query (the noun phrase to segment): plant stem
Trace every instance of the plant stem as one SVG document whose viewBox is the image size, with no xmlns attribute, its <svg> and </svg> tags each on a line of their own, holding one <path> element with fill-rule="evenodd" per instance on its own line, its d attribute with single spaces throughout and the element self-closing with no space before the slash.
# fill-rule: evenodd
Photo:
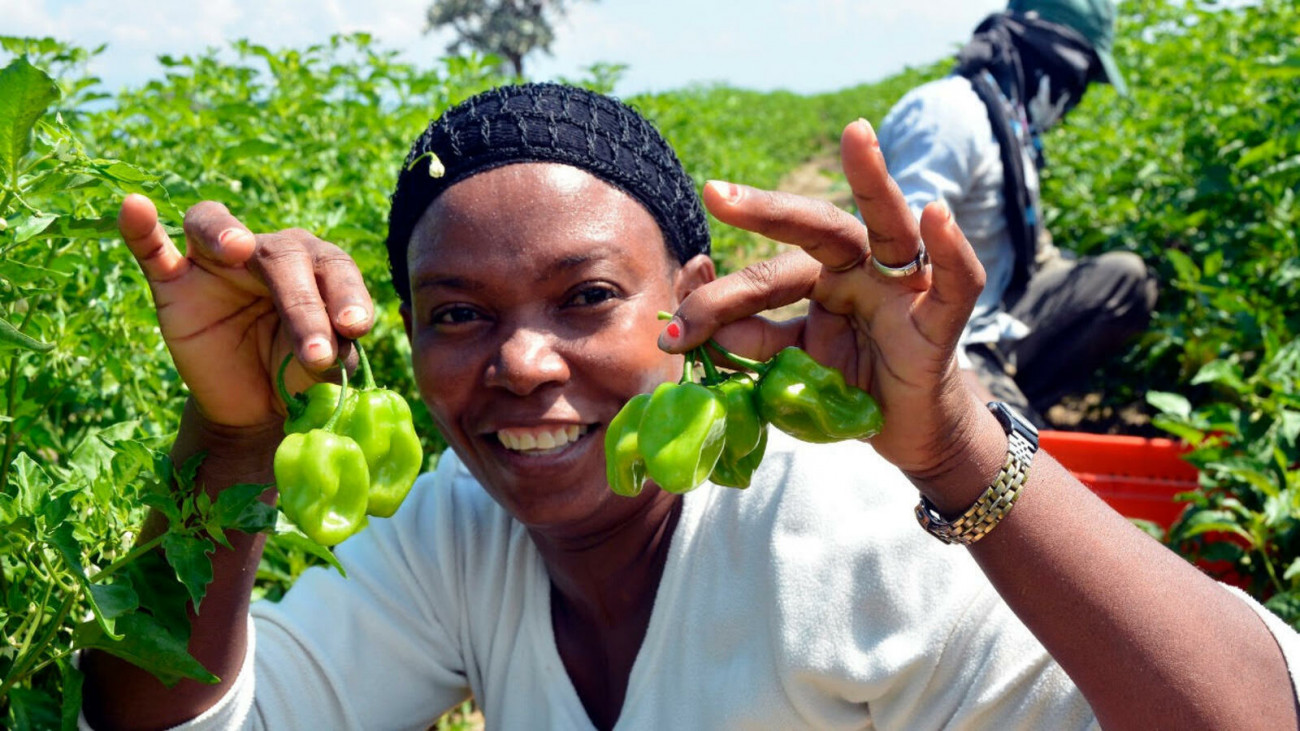
<svg viewBox="0 0 1300 731">
<path fill-rule="evenodd" d="M 276 381 L 277 389 L 287 409 L 293 403 L 294 397 L 289 393 L 285 384 L 284 377 L 287 367 L 293 358 L 293 352 L 287 354 L 278 370 Z"/>
<path fill-rule="evenodd" d="M 376 384 L 374 380 L 369 360 L 364 349 L 358 340 L 354 340 L 353 344 L 358 353 L 363 377 L 363 385 L 362 390 L 372 390 L 376 388 Z"/>
<path fill-rule="evenodd" d="M 40 621 L 44 614 L 53 590 L 54 582 L 52 577 L 46 585 L 45 593 L 37 610 L 30 615 L 31 623 L 30 627 L 26 630 L 26 635 L 19 647 L 18 654 L 22 655 L 30 645 L 40 624 Z"/>
<path fill-rule="evenodd" d="M 340 357 L 339 361 L 341 373 L 341 386 L 338 401 L 335 409 L 331 416 L 322 429 L 328 432 L 334 432 L 343 411 L 348 389 L 348 374 L 345 365 Z"/>
<path fill-rule="evenodd" d="M 70 646 L 65 649 L 52 655 L 38 664 L 29 671 L 28 675 L 34 675 L 38 673 L 49 665 L 69 656 L 77 650 Z"/>
<path fill-rule="evenodd" d="M 65 599 L 54 619 L 46 625 L 46 630 L 37 643 L 15 661 L 10 674 L 0 686 L 0 698 L 4 698 L 12 686 L 30 674 L 29 667 L 34 662 L 33 658 L 37 657 L 53 641 L 67 616 L 75 604 L 80 592 L 74 589 Z"/>
<path fill-rule="evenodd" d="M 159 545 L 168 534 L 164 532 L 147 541 L 136 546 L 124 556 L 118 559 L 88 579 L 92 583 L 99 583 L 105 578 L 112 575 L 126 565 Z"/>
<path fill-rule="evenodd" d="M 718 371 L 711 358 L 703 347 L 696 349 L 698 356 L 704 367 L 705 372 L 704 385 L 711 385 L 719 383 L 725 379 Z"/>
<path fill-rule="evenodd" d="M 18 373 L 20 362 L 21 351 L 16 351 L 10 360 L 6 398 L 6 416 L 10 418 L 5 423 L 4 451 L 0 459 L 0 486 L 8 485 L 7 480 L 9 468 L 17 446 L 18 439 L 13 418 L 19 378 Z M 29 303 L 29 308 L 17 329 L 21 332 L 29 322 L 35 311 L 35 307 Z"/>
<path fill-rule="evenodd" d="M 770 367 L 769 363 L 761 362 L 738 355 L 729 351 L 723 347 L 714 339 L 710 338 L 706 343 L 719 352 L 727 359 L 744 368 L 755 372 L 761 375 L 767 372 Z"/>
</svg>

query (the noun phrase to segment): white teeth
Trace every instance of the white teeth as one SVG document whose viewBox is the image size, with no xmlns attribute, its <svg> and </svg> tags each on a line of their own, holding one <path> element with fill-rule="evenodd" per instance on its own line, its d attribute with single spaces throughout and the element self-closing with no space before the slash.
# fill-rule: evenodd
<svg viewBox="0 0 1300 731">
<path fill-rule="evenodd" d="M 504 447 L 513 451 L 527 451 L 544 452 L 555 451 L 576 440 L 582 435 L 587 433 L 587 427 L 583 425 L 571 425 L 558 427 L 550 431 L 534 431 L 518 429 L 503 429 L 497 432 L 498 438 Z"/>
</svg>

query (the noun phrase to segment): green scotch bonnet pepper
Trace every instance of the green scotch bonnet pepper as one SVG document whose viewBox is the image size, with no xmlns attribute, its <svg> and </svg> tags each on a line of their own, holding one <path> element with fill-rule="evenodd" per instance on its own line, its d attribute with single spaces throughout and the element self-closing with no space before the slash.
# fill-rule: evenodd
<svg viewBox="0 0 1300 731">
<path fill-rule="evenodd" d="M 345 372 L 333 415 L 322 426 L 305 432 L 288 434 L 276 450 L 273 468 L 279 495 L 279 505 L 287 517 L 313 541 L 326 546 L 336 545 L 365 527 L 370 477 L 365 455 L 359 445 L 351 438 L 335 432 L 344 409 L 347 393 Z"/>
<path fill-rule="evenodd" d="M 804 351 L 796 347 L 786 347 L 769 361 L 760 376 L 757 397 L 760 414 L 773 425 L 798 439 L 809 442 L 824 443 L 850 439 L 868 438 L 879 432 L 883 419 L 878 404 L 867 392 L 847 384 L 839 370 L 821 365 Z"/>
<path fill-rule="evenodd" d="M 389 517 L 395 513 L 413 485 L 423 464 L 423 450 L 415 431 L 409 406 L 399 393 L 376 386 L 367 356 L 359 343 L 355 342 L 365 383 L 362 389 L 353 389 L 348 393 L 339 421 L 338 432 L 354 440 L 365 454 L 370 476 L 366 514 L 378 517 Z M 285 425 L 285 433 L 301 433 L 318 427 L 330 418 L 333 404 L 340 396 L 340 386 L 325 382 L 314 384 L 299 396 L 289 396 L 283 386 L 283 374 L 289 358 L 281 366 L 278 382 L 289 412 Z"/>
</svg>

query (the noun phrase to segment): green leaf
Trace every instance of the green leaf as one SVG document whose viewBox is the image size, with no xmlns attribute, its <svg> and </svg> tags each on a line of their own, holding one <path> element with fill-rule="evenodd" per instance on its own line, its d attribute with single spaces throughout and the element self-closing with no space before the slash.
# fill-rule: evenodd
<svg viewBox="0 0 1300 731">
<path fill-rule="evenodd" d="M 88 481 L 92 482 L 110 471 L 114 452 L 95 432 L 87 435 L 73 451 L 67 463 Z"/>
<path fill-rule="evenodd" d="M 335 569 L 343 576 L 347 576 L 345 569 L 335 556 L 332 551 L 310 539 L 295 528 L 290 528 L 283 532 L 278 532 L 274 537 L 275 542 L 282 547 L 298 550 L 316 557 Z"/>
<path fill-rule="evenodd" d="M 275 526 L 277 513 L 274 507 L 260 501 L 260 497 L 272 485 L 240 484 L 227 488 L 221 492 L 207 515 L 205 527 L 213 538 L 224 545 L 228 545 L 224 533 L 225 529 L 236 529 L 246 533 L 255 533 L 268 531 Z"/>
<path fill-rule="evenodd" d="M 9 184 L 16 180 L 19 161 L 26 155 L 30 148 L 31 131 L 35 124 L 60 96 L 58 86 L 50 76 L 33 66 L 22 56 L 0 71 L 0 176 L 0 183 Z"/>
<path fill-rule="evenodd" d="M 1198 444 L 1205 438 L 1205 432 L 1195 427 L 1189 426 L 1185 422 L 1161 416 L 1152 418 L 1152 424 L 1162 430 L 1169 433 L 1175 437 L 1194 445 Z"/>
<path fill-rule="evenodd" d="M 8 350 L 24 349 L 36 352 L 48 352 L 56 346 L 51 343 L 40 341 L 21 332 L 5 318 L 0 317 L 0 352 Z"/>
<path fill-rule="evenodd" d="M 1189 400 L 1181 395 L 1175 393 L 1155 391 L 1149 391 L 1146 395 L 1146 400 L 1149 404 L 1163 413 L 1187 419 L 1191 414 L 1191 405 Z"/>
<path fill-rule="evenodd" d="M 1289 624 L 1296 628 L 1300 623 L 1300 591 L 1292 590 L 1275 595 L 1264 602 L 1264 606 Z"/>
<path fill-rule="evenodd" d="M 58 700 L 47 692 L 39 689 L 26 687 L 16 687 L 9 690 L 8 700 L 10 705 L 8 722 L 6 726 L 14 731 L 42 731 L 58 726 L 60 722 L 60 706 Z"/>
<path fill-rule="evenodd" d="M 1179 525 L 1174 538 L 1178 541 L 1213 532 L 1221 532 L 1240 536 L 1254 547 L 1255 543 L 1253 536 L 1236 522 L 1237 518 L 1231 512 L 1215 510 L 1206 510 L 1191 515 Z"/>
<path fill-rule="evenodd" d="M 1130 522 L 1156 540 L 1164 542 L 1165 532 L 1161 525 L 1153 521 L 1139 518 L 1130 518 Z"/>
<path fill-rule="evenodd" d="M 1282 578 L 1289 581 L 1299 575 L 1300 575 L 1300 557 L 1296 557 L 1290 564 L 1285 571 Z"/>
<path fill-rule="evenodd" d="M 129 575 L 115 575 L 111 584 L 91 584 L 89 588 L 94 603 L 104 618 L 111 621 L 132 611 L 136 610 L 139 606 L 139 597 L 130 583 Z"/>
<path fill-rule="evenodd" d="M 59 216 L 55 214 L 45 213 L 38 213 L 26 217 L 13 228 L 15 243 L 25 243 L 45 231 Z"/>
<path fill-rule="evenodd" d="M 171 687 L 181 680 L 187 678 L 208 684 L 216 684 L 221 681 L 187 652 L 187 638 L 180 638 L 167 631 L 153 616 L 137 611 L 118 618 L 117 623 L 123 639 L 115 640 L 106 636 L 98 623 L 86 621 L 77 627 L 73 636 L 73 646 L 78 649 L 98 649 L 127 661 L 151 673 L 167 687 Z"/>
<path fill-rule="evenodd" d="M 19 507 L 16 500 L 12 495 L 5 493 L 0 493 L 0 528 L 6 527 L 18 520 L 19 514 Z"/>
<path fill-rule="evenodd" d="M 1193 260 L 1186 254 L 1175 249 L 1169 249 L 1164 252 L 1173 266 L 1178 275 L 1179 280 L 1189 283 L 1195 283 L 1201 280 L 1201 274 L 1199 269 Z"/>
<path fill-rule="evenodd" d="M 62 686 L 61 717 L 61 731 L 75 731 L 79 728 L 78 723 L 82 702 L 84 679 L 84 674 L 69 660 L 65 659 L 58 662 Z"/>
<path fill-rule="evenodd" d="M 1190 381 L 1194 385 L 1209 383 L 1220 383 L 1230 387 L 1238 392 L 1246 391 L 1248 387 L 1241 378 L 1240 369 L 1235 363 L 1223 360 L 1216 360 L 1204 365 Z"/>
<path fill-rule="evenodd" d="M 190 622 L 188 612 L 189 595 L 185 587 L 179 582 L 160 551 L 152 551 L 133 561 L 125 570 L 139 598 L 140 607 L 150 613 L 159 624 L 172 634 L 187 641 L 190 633 Z"/>
<path fill-rule="evenodd" d="M 1204 544 L 1200 552 L 1200 558 L 1209 561 L 1225 561 L 1234 565 L 1238 563 L 1245 553 L 1245 549 L 1232 541 L 1212 541 Z"/>
<path fill-rule="evenodd" d="M 122 638 L 115 628 L 115 618 L 120 612 L 113 614 L 103 611 L 98 601 L 97 587 L 91 584 L 86 575 L 82 559 L 82 548 L 73 534 L 74 528 L 71 524 L 65 524 L 53 531 L 48 541 L 62 557 L 81 585 L 89 590 L 90 603 L 93 615 L 107 637 L 115 640 Z M 125 599 L 120 588 L 101 593 L 110 600 L 110 604 L 115 607 Z M 130 596 L 135 597 L 132 590 Z"/>
<path fill-rule="evenodd" d="M 213 570 L 211 561 L 207 555 L 215 550 L 212 541 L 172 531 L 165 537 L 162 544 L 167 561 L 172 567 L 176 576 L 186 588 L 193 603 L 195 614 L 199 612 L 200 604 L 213 577 Z"/>
<path fill-rule="evenodd" d="M 10 482 L 16 489 L 15 496 L 21 515 L 35 516 L 47 499 L 52 482 L 50 476 L 25 452 L 20 454 L 12 461 L 10 469 Z"/>
</svg>

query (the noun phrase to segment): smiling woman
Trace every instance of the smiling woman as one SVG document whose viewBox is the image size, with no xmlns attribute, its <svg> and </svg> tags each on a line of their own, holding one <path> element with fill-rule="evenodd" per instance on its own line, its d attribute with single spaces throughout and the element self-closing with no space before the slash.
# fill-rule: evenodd
<svg viewBox="0 0 1300 731">
<path fill-rule="evenodd" d="M 423 728 L 472 693 L 491 726 L 502 728 L 1087 728 L 1095 725 L 1293 728 L 1295 696 L 1288 668 L 1300 666 L 1300 638 L 1260 606 L 1203 576 L 1108 508 L 1037 447 L 1034 431 L 1004 405 L 978 403 L 956 367 L 956 342 L 984 279 L 968 243 L 943 206 L 929 206 L 917 223 L 885 168 L 873 130 L 863 120 L 846 126 L 840 154 L 863 220 L 822 202 L 720 182 L 706 184 L 703 199 L 717 219 L 796 245 L 790 253 L 716 280 L 700 201 L 676 157 L 645 119 L 624 104 L 588 91 L 544 84 L 490 90 L 444 113 L 414 145 L 394 194 L 388 248 L 422 398 L 452 447 L 397 512 L 343 543 L 337 553 L 349 576 L 309 569 L 279 604 L 248 602 L 261 544 L 243 535 L 213 556 L 214 578 L 192 631 L 190 650 L 223 681 L 163 688 L 150 676 L 100 652 L 86 655 L 86 718 L 105 727 Z M 120 229 L 152 285 L 161 331 L 192 394 L 173 457 L 208 453 L 197 481 L 211 491 L 264 480 L 284 412 L 265 376 L 290 351 L 298 387 L 322 378 L 339 350 L 370 327 L 373 305 L 350 258 L 302 230 L 255 236 L 219 205 L 201 204 L 186 217 L 187 257 L 168 240 L 149 201 L 134 195 L 123 204 Z M 632 498 L 614 494 L 606 481 L 604 436 L 623 403 L 679 376 L 683 354 L 712 338 L 739 355 L 761 360 L 794 345 L 879 401 L 884 425 L 872 440 L 810 445 L 773 431 L 764 460 L 743 492 L 712 485 L 678 495 L 650 482 Z M 807 316 L 775 324 L 755 314 L 807 297 Z M 957 548 L 936 542 L 911 519 L 920 492 L 922 525 Z M 429 175 L 430 152 L 445 165 L 443 177 Z M 906 277 L 882 274 L 915 260 Z"/>
</svg>

